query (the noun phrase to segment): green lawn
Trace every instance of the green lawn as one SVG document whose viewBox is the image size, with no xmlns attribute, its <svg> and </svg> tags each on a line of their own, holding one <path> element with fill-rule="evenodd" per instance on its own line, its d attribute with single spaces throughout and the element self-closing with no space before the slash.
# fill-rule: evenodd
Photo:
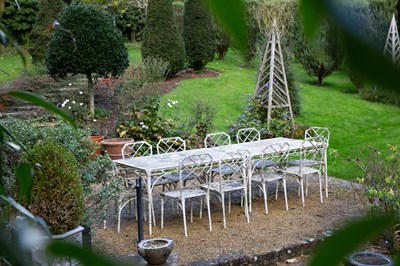
<svg viewBox="0 0 400 266">
<path fill-rule="evenodd" d="M 0 82 L 10 80 L 12 80 L 18 77 L 24 69 L 22 58 L 16 55 L 0 55 Z M 27 58 L 29 62 L 30 60 L 31 59 Z M 30 64 L 28 62 L 28 64 L 28 68 Z"/>
</svg>

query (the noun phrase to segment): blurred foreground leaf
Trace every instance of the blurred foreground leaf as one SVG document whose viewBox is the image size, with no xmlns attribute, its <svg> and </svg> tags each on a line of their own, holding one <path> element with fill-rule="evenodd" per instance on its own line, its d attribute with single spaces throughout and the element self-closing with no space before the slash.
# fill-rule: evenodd
<svg viewBox="0 0 400 266">
<path fill-rule="evenodd" d="M 221 24 L 225 30 L 233 39 L 236 45 L 240 51 L 244 54 L 248 51 L 248 31 L 246 21 L 246 8 L 244 0 L 207 0 L 207 3 L 211 11 Z"/>
<path fill-rule="evenodd" d="M 391 217 L 374 217 L 370 218 L 365 218 L 350 224 L 344 227 L 323 241 L 317 250 L 309 265 L 312 266 L 339 266 L 343 259 L 363 243 L 377 235 L 386 228 L 387 228 L 392 224 L 394 219 Z"/>
<path fill-rule="evenodd" d="M 326 10 L 323 0 L 301 0 L 299 4 L 300 12 L 303 25 L 305 33 L 308 38 L 311 38 L 317 32 L 322 20 L 323 20 L 327 13 Z"/>
</svg>

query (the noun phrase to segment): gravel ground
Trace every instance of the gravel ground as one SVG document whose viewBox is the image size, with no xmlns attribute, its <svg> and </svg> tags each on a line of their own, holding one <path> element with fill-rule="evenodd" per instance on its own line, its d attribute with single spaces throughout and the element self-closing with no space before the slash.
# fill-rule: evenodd
<svg viewBox="0 0 400 266">
<path fill-rule="evenodd" d="M 264 213 L 264 200 L 260 197 L 256 197 L 253 202 L 253 209 L 249 225 L 241 208 L 239 198 L 233 203 L 231 212 L 227 217 L 227 228 L 223 228 L 221 204 L 217 199 L 212 199 L 212 219 L 213 231 L 209 232 L 208 221 L 206 211 L 203 212 L 203 219 L 195 215 L 193 223 L 188 223 L 188 237 L 184 237 L 182 217 L 180 212 L 172 213 L 171 208 L 165 216 L 164 229 L 160 230 L 160 208 L 156 204 L 156 227 L 154 227 L 152 236 L 148 235 L 147 221 L 145 225 L 145 238 L 158 237 L 167 237 L 174 240 L 174 250 L 178 255 L 179 265 L 186 265 L 199 260 L 211 260 L 221 256 L 233 256 L 241 254 L 249 255 L 260 254 L 292 244 L 301 240 L 311 239 L 328 230 L 337 228 L 344 222 L 360 215 L 362 210 L 354 185 L 346 181 L 334 178 L 330 178 L 329 198 L 324 200 L 322 205 L 319 200 L 319 188 L 317 180 L 311 180 L 305 208 L 301 207 L 301 200 L 298 194 L 298 186 L 295 180 L 288 180 L 288 195 L 289 211 L 284 211 L 284 204 L 283 193 L 280 193 L 277 202 L 273 196 L 274 186 L 271 186 L 268 200 L 269 214 Z M 114 256 L 130 254 L 136 252 L 137 230 L 137 223 L 132 214 L 128 213 L 128 208 L 126 208 L 121 224 L 121 233 L 117 233 L 115 218 L 109 216 L 107 229 L 97 228 L 93 237 L 93 247 L 106 254 Z M 299 257 L 291 261 L 279 264 L 294 263 L 290 265 L 302 265 L 305 257 Z"/>
</svg>

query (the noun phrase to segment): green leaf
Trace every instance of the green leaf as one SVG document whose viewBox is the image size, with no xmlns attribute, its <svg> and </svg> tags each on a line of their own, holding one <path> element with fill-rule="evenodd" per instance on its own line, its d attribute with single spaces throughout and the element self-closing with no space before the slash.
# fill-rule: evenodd
<svg viewBox="0 0 400 266">
<path fill-rule="evenodd" d="M 243 53 L 249 50 L 248 43 L 248 31 L 246 21 L 246 11 L 245 2 L 242 0 L 207 0 L 208 6 L 214 15 L 220 22 L 223 28 L 231 35 L 239 49 Z"/>
<path fill-rule="evenodd" d="M 121 263 L 114 264 L 106 259 L 89 251 L 71 244 L 54 241 L 48 247 L 48 251 L 55 255 L 59 256 L 63 256 L 72 257 L 78 259 L 83 265 L 87 265 L 89 266 L 93 265 L 100 266 L 112 266 L 121 265 Z"/>
<path fill-rule="evenodd" d="M 72 126 L 76 128 L 75 122 L 74 122 L 72 118 L 57 108 L 57 107 L 34 94 L 26 92 L 12 91 L 8 93 L 11 96 L 16 97 L 44 108 L 47 110 L 59 115 L 60 116 L 67 122 L 71 124 Z"/>
<path fill-rule="evenodd" d="M 321 22 L 327 14 L 327 11 L 323 0 L 302 0 L 300 1 L 300 5 L 299 7 L 303 25 L 305 34 L 308 38 L 311 38 L 317 31 L 321 23 Z"/>
<path fill-rule="evenodd" d="M 31 165 L 27 163 L 23 162 L 20 162 L 17 166 L 16 170 L 16 174 L 19 185 L 20 192 L 19 199 L 20 201 L 24 199 L 25 198 L 27 202 L 27 204 L 30 204 L 31 198 L 31 194 L 33 185 L 34 177 L 34 171 Z"/>
<path fill-rule="evenodd" d="M 371 218 L 365 218 L 346 226 L 328 238 L 320 245 L 311 261 L 310 266 L 322 266 L 320 265 L 328 266 L 332 265 L 333 266 L 339 265 L 342 260 L 359 246 L 363 243 L 375 236 L 384 229 L 390 226 L 393 221 L 393 217 L 373 217 Z"/>
</svg>

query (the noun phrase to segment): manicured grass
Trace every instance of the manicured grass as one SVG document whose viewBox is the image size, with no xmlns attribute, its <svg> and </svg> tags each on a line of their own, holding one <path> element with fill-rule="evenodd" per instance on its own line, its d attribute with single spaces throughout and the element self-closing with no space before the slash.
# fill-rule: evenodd
<svg viewBox="0 0 400 266">
<path fill-rule="evenodd" d="M 6 54 L 8 55 L 0 55 L 0 70 L 1 68 L 0 75 L 0 82 L 10 80 L 12 80 L 18 77 L 24 69 L 23 61 L 22 60 L 20 56 L 16 55 L 10 55 Z M 28 58 L 27 57 L 28 65 L 28 69 L 30 64 L 30 59 Z"/>
<path fill-rule="evenodd" d="M 217 77 L 199 78 L 182 81 L 176 89 L 164 96 L 162 106 L 165 106 L 166 99 L 178 100 L 177 110 L 174 114 L 183 117 L 183 120 L 188 118 L 190 109 L 192 108 L 194 102 L 200 100 L 215 108 L 216 111 L 214 121 L 215 126 L 214 131 L 226 131 L 230 123 L 242 114 L 241 107 L 245 106 L 248 99 L 246 95 L 254 92 L 256 80 L 256 67 L 245 68 L 240 67 L 243 63 L 241 56 L 233 51 L 229 51 L 227 57 L 223 60 L 216 60 L 207 64 L 206 68 L 217 71 L 221 74 Z"/>
</svg>

